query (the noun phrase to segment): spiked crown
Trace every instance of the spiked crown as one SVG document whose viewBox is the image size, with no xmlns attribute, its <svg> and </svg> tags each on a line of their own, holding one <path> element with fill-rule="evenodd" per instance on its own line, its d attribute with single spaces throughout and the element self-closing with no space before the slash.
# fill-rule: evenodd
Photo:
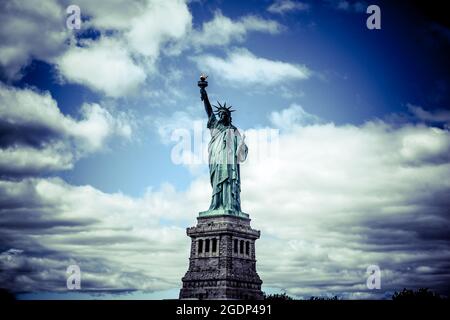
<svg viewBox="0 0 450 320">
<path fill-rule="evenodd" d="M 215 109 L 214 113 L 219 114 L 223 112 L 227 112 L 230 116 L 232 111 L 233 112 L 236 110 L 231 110 L 232 106 L 227 107 L 225 101 L 224 105 L 221 105 L 220 102 L 217 101 L 217 102 L 219 106 L 215 106 L 214 104 Z"/>
</svg>

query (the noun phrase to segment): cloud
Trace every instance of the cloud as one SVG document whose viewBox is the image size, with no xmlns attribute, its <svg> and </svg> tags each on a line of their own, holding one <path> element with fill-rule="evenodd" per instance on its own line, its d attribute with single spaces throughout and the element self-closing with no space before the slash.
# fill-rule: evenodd
<svg viewBox="0 0 450 320">
<path fill-rule="evenodd" d="M 337 0 L 329 0 L 330 5 L 335 9 L 342 11 L 360 13 L 365 13 L 368 6 L 369 5 L 364 2 L 357 1 Z"/>
<path fill-rule="evenodd" d="M 0 30 L 0 65 L 8 78 L 16 78 L 21 76 L 21 68 L 25 66 L 33 59 L 48 61 L 62 53 L 65 48 L 65 42 L 70 36 L 70 32 L 65 27 L 65 12 L 61 5 L 55 0 L 50 0 L 38 5 L 30 2 L 6 1 L 2 1 L 0 5 L 0 19 L 2 23 Z"/>
<path fill-rule="evenodd" d="M 132 60 L 124 44 L 112 39 L 104 38 L 99 41 L 88 41 L 84 47 L 75 46 L 57 59 L 58 69 L 68 81 L 83 84 L 95 90 L 101 91 L 107 95 L 113 97 L 119 97 L 136 91 L 139 86 L 145 81 L 146 77 L 145 71 Z"/>
<path fill-rule="evenodd" d="M 202 55 L 191 58 L 196 62 L 198 69 L 206 72 L 212 73 L 221 78 L 236 86 L 247 85 L 259 85 L 268 86 L 287 81 L 308 79 L 312 73 L 306 66 L 258 57 L 246 49 L 242 49 L 235 48 L 229 52 L 225 59 L 212 55 Z"/>
<path fill-rule="evenodd" d="M 30 63 L 32 59 L 38 59 L 55 65 L 63 79 L 68 82 L 81 84 L 110 97 L 117 98 L 133 94 L 158 71 L 158 63 L 162 56 L 180 55 L 184 51 L 192 49 L 199 51 L 211 46 L 226 46 L 232 43 L 245 41 L 249 33 L 255 32 L 277 34 L 283 31 L 284 27 L 274 20 L 264 18 L 254 15 L 247 15 L 234 20 L 217 11 L 211 20 L 203 23 L 201 29 L 192 29 L 192 15 L 186 2 L 182 0 L 171 1 L 153 0 L 128 2 L 126 6 L 118 0 L 99 4 L 83 0 L 78 3 L 84 16 L 88 18 L 82 22 L 82 31 L 68 30 L 65 26 L 65 1 L 51 1 L 41 8 L 11 4 L 4 7 L 5 22 L 0 35 L 2 42 L 0 46 L 0 63 L 5 71 L 7 78 L 20 77 L 20 70 Z M 290 67 L 280 62 L 274 62 L 281 72 L 287 72 L 287 77 L 302 77 L 299 73 L 305 74 L 306 70 L 299 66 Z M 271 69 L 270 60 L 258 59 L 248 53 L 244 57 L 255 63 L 264 63 L 265 68 Z M 94 30 L 101 35 L 96 39 L 85 39 L 85 30 Z"/>
<path fill-rule="evenodd" d="M 43 149 L 39 150 L 29 147 L 17 147 L 17 146 L 0 149 L 0 176 L 6 175 L 19 177 L 23 175 L 36 175 L 44 172 L 57 171 L 71 169 L 75 160 L 74 154 L 70 153 L 65 145 L 61 143 L 48 146 Z"/>
<path fill-rule="evenodd" d="M 77 4 L 82 11 L 82 14 L 90 17 L 90 19 L 82 22 L 88 26 L 85 26 L 104 31 L 110 30 L 125 31 L 129 29 L 130 23 L 131 20 L 143 14 L 148 8 L 148 4 L 152 3 L 156 6 L 158 5 L 158 1 L 140 1 L 133 0 L 125 2 L 118 0 L 103 1 L 95 3 L 89 0 L 78 0 Z"/>
<path fill-rule="evenodd" d="M 305 111 L 301 106 L 296 104 L 292 104 L 289 108 L 284 109 L 280 111 L 274 111 L 270 113 L 269 120 L 272 125 L 276 128 L 287 130 L 291 130 L 299 126 L 299 125 L 303 126 L 311 124 L 315 124 L 323 122 L 320 118 L 316 116 Z"/>
<path fill-rule="evenodd" d="M 261 230 L 261 238 L 257 243 L 258 270 L 267 287 L 283 289 L 289 294 L 307 298 L 312 295 L 337 294 L 345 298 L 383 298 L 402 288 L 428 287 L 448 294 L 447 278 L 449 273 L 450 244 L 448 215 L 450 183 L 445 177 L 450 176 L 450 136 L 449 131 L 420 124 L 395 126 L 383 121 L 369 122 L 359 126 L 306 121 L 310 116 L 299 105 L 292 105 L 287 109 L 268 115 L 274 124 L 291 127 L 280 134 L 278 158 L 264 158 L 257 162 L 246 162 L 242 167 L 242 208 L 251 215 L 253 227 Z M 185 234 L 184 227 L 195 223 L 195 216 L 208 205 L 211 193 L 208 176 L 200 175 L 193 180 L 186 190 L 177 190 L 170 184 L 148 189 L 144 196 L 136 198 L 119 193 L 107 194 L 89 186 L 72 186 L 59 179 L 36 178 L 0 182 L 0 229 L 3 252 L 0 256 L 2 284 L 17 291 L 65 291 L 65 268 L 70 264 L 79 264 L 83 273 L 82 287 L 91 291 L 160 290 L 180 287 L 182 277 L 187 268 L 190 241 Z M 380 266 L 382 273 L 381 290 L 370 291 L 366 288 L 367 267 L 373 264 Z M 258 146 L 249 139 L 250 158 Z"/>
<path fill-rule="evenodd" d="M 30 89 L 21 89 L 0 85 L 0 130 L 1 134 L 0 141 L 0 175 L 33 175 L 44 172 L 70 169 L 78 158 L 87 154 L 103 149 L 109 138 L 115 136 L 130 139 L 132 132 L 132 126 L 123 113 L 114 118 L 110 112 L 103 108 L 98 104 L 85 104 L 80 107 L 80 120 L 62 114 L 55 101 L 48 92 L 41 93 Z"/>
<path fill-rule="evenodd" d="M 185 2 L 180 0 L 170 1 L 158 0 L 160 1 L 153 1 L 148 3 L 146 9 L 139 15 L 130 20 L 130 26 L 128 31 L 125 35 L 127 42 L 133 50 L 149 58 L 156 59 L 160 53 L 162 46 L 167 43 L 181 39 L 190 30 L 192 22 L 192 17 Z"/>
<path fill-rule="evenodd" d="M 91 20 L 88 25 L 102 32 L 103 36 L 98 40 L 82 41 L 82 46 L 72 45 L 67 52 L 56 60 L 60 71 L 68 81 L 84 84 L 92 89 L 103 92 L 108 96 L 116 98 L 134 93 L 145 81 L 148 74 L 154 74 L 157 68 L 156 63 L 161 54 L 165 52 L 169 45 L 183 38 L 191 30 L 192 18 L 185 1 L 156 1 L 143 1 L 132 2 L 124 8 L 123 4 L 118 2 L 98 5 L 88 2 L 81 4 L 91 16 Z M 167 23 L 170 19 L 171 23 Z"/>
<path fill-rule="evenodd" d="M 288 12 L 299 11 L 304 11 L 309 10 L 309 4 L 306 3 L 289 0 L 275 0 L 267 9 L 270 13 L 279 14 L 283 14 Z"/>
<path fill-rule="evenodd" d="M 191 30 L 192 17 L 184 0 L 164 1 L 157 0 L 141 1 L 130 1 L 125 5 L 119 1 L 112 1 L 96 4 L 91 1 L 78 1 L 82 14 L 89 19 L 83 21 L 81 32 L 69 30 L 65 27 L 66 11 L 66 1 L 49 1 L 43 6 L 19 5 L 12 1 L 3 3 L 1 12 L 2 26 L 0 33 L 0 63 L 8 78 L 20 77 L 20 70 L 35 58 L 55 65 L 67 81 L 82 84 L 115 98 L 130 94 L 145 82 L 148 73 L 155 73 L 157 60 L 162 52 L 166 52 L 167 46 L 183 38 Z M 100 32 L 101 38 L 93 40 L 77 39 L 77 35 L 83 37 L 83 32 L 89 29 Z"/>
<path fill-rule="evenodd" d="M 257 242 L 258 270 L 266 286 L 282 289 L 296 296 L 336 294 L 349 298 L 384 297 L 401 288 L 428 287 L 448 294 L 449 257 L 449 163 L 450 139 L 448 130 L 432 126 L 448 123 L 448 114 L 443 110 L 430 111 L 418 106 L 409 105 L 410 111 L 422 124 L 405 123 L 395 126 L 383 121 L 369 122 L 358 126 L 327 123 L 294 103 L 288 108 L 268 114 L 271 125 L 282 129 L 278 143 L 279 157 L 252 161 L 258 146 L 249 139 L 250 159 L 242 168 L 242 208 L 251 214 L 253 226 L 262 230 L 262 238 Z M 28 89 L 15 89 L 1 85 L 0 90 L 0 279 L 2 285 L 17 292 L 32 291 L 65 291 L 66 269 L 69 264 L 79 264 L 82 271 L 82 288 L 89 291 L 161 290 L 179 287 L 188 262 L 189 243 L 183 228 L 194 223 L 197 212 L 207 209 L 211 190 L 207 176 L 197 176 L 186 190 L 178 190 L 170 184 L 149 188 L 143 197 L 132 197 L 119 193 L 108 194 L 89 186 L 73 186 L 58 178 L 36 178 L 46 173 L 68 169 L 81 157 L 103 149 L 113 137 L 131 138 L 132 126 L 125 115 L 114 113 L 100 104 L 84 104 L 76 118 L 62 114 L 51 94 Z M 196 49 L 244 41 L 252 31 L 277 35 L 283 28 L 275 21 L 253 16 L 232 20 L 218 12 L 198 30 L 191 30 L 191 18 L 185 2 L 106 2 L 96 3 L 79 1 L 80 5 L 91 19 L 85 23 L 102 32 L 100 39 L 65 46 L 64 13 L 55 1 L 35 8 L 10 2 L 0 12 L 4 26 L 0 32 L 0 64 L 11 77 L 34 57 L 56 63 L 67 81 L 80 83 L 112 97 L 127 95 L 138 89 L 155 67 L 158 59 L 191 35 L 198 35 Z M 204 53 L 193 60 L 203 72 L 206 67 L 234 85 L 269 85 L 310 78 L 311 72 L 307 67 L 259 57 L 244 49 L 232 49 L 225 58 Z M 164 142 L 174 129 L 191 126 L 191 115 L 182 112 L 165 122 L 159 121 L 158 133 Z M 382 271 L 382 290 L 370 292 L 366 287 L 366 267 L 371 264 L 378 264 Z M 157 23 L 159 18 L 176 24 Z M 342 9 L 357 9 L 344 3 Z M 113 60 L 116 68 L 109 68 Z"/>
<path fill-rule="evenodd" d="M 276 34 L 281 32 L 283 28 L 279 23 L 274 20 L 263 19 L 257 16 L 251 15 L 244 16 L 237 20 L 233 20 L 225 16 L 219 11 L 215 11 L 213 19 L 204 23 L 201 30 L 193 32 L 190 36 L 189 40 L 193 45 L 198 47 L 221 46 L 226 46 L 233 42 L 243 42 L 249 32 L 262 32 L 272 34 Z"/>
<path fill-rule="evenodd" d="M 276 122 L 289 123 L 291 129 L 280 136 L 279 145 L 280 154 L 277 161 L 269 161 L 242 167 L 242 208 L 251 214 L 254 226 L 261 229 L 262 235 L 257 248 L 259 272 L 266 286 L 282 288 L 290 294 L 306 298 L 312 295 L 337 294 L 345 298 L 378 298 L 389 297 L 393 291 L 403 288 L 431 287 L 447 294 L 446 279 L 450 271 L 447 260 L 450 255 L 448 201 L 446 195 L 450 190 L 448 179 L 440 179 L 450 175 L 450 135 L 448 131 L 422 125 L 407 124 L 397 127 L 384 122 L 369 122 L 360 126 L 317 123 L 304 124 L 301 116 L 296 125 L 279 119 L 295 110 L 301 114 L 299 107 L 292 107 L 270 116 Z M 380 266 L 382 273 L 382 290 L 372 292 L 366 288 L 366 267 L 372 264 Z M 434 270 L 421 274 L 420 270 Z M 253 147 L 249 145 L 251 158 Z"/>
<path fill-rule="evenodd" d="M 152 124 L 158 134 L 161 141 L 165 144 L 169 144 L 172 140 L 173 135 L 178 131 L 187 131 L 190 135 L 190 131 L 196 123 L 202 125 L 206 125 L 205 119 L 193 117 L 189 112 L 181 111 L 177 111 L 168 117 L 167 116 L 161 117 L 157 117 L 153 119 Z"/>
<path fill-rule="evenodd" d="M 445 109 L 439 109 L 432 111 L 427 111 L 422 107 L 411 104 L 407 104 L 408 110 L 418 119 L 427 123 L 442 124 L 446 125 L 448 129 L 450 126 L 450 111 Z"/>
<path fill-rule="evenodd" d="M 172 186 L 164 185 L 158 190 L 149 189 L 142 198 L 136 199 L 120 194 L 107 194 L 88 186 L 72 186 L 55 177 L 54 179 L 25 179 L 19 182 L 0 182 L 0 203 L 2 208 L 0 230 L 3 248 L 9 248 L 0 254 L 0 266 L 3 271 L 0 275 L 1 285 L 16 292 L 57 291 L 66 292 L 66 269 L 69 265 L 76 264 L 80 266 L 82 274 L 82 289 L 88 291 L 99 291 L 118 292 L 140 290 L 154 291 L 179 286 L 180 276 L 185 270 L 189 245 L 183 229 L 175 225 L 162 226 L 159 221 L 163 219 L 194 219 L 195 212 L 191 203 L 198 203 L 196 197 L 203 196 L 201 190 L 184 193 L 182 200 Z"/>
</svg>

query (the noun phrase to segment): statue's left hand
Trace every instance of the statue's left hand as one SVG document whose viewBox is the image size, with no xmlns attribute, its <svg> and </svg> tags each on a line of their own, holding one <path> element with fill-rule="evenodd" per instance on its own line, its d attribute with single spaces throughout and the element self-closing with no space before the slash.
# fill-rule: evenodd
<svg viewBox="0 0 450 320">
<path fill-rule="evenodd" d="M 241 138 L 241 140 L 237 150 L 238 161 L 241 163 L 245 161 L 247 157 L 248 149 L 247 145 L 245 143 L 245 134 L 243 134 Z"/>
</svg>

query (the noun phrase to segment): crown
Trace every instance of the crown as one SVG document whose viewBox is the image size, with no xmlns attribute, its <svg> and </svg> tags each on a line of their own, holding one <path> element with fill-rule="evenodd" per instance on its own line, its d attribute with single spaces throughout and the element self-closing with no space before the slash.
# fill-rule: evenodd
<svg viewBox="0 0 450 320">
<path fill-rule="evenodd" d="M 231 110 L 232 106 L 227 107 L 225 102 L 223 106 L 217 100 L 217 102 L 219 106 L 213 106 L 217 109 L 214 111 L 217 115 L 218 114 L 222 112 L 226 112 L 230 114 L 236 110 Z"/>
</svg>

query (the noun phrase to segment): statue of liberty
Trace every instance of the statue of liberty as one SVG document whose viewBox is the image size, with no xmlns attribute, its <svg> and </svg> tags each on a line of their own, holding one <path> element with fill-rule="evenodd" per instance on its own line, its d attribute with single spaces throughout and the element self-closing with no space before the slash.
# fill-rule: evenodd
<svg viewBox="0 0 450 320">
<path fill-rule="evenodd" d="M 206 80 L 207 76 L 202 74 L 198 83 L 200 90 L 202 100 L 208 117 L 207 128 L 210 129 L 211 137 L 208 147 L 208 153 L 210 180 L 212 188 L 212 197 L 210 206 L 208 211 L 201 212 L 200 216 L 218 215 L 225 214 L 240 216 L 247 218 L 248 214 L 241 212 L 240 199 L 240 163 L 246 160 L 248 148 L 245 142 L 245 135 L 242 136 L 236 127 L 232 125 L 232 120 L 231 113 L 235 111 L 226 106 L 225 102 L 222 106 L 218 101 L 218 106 L 215 106 L 215 112 L 212 108 L 207 93 L 205 89 L 208 84 Z"/>
</svg>

